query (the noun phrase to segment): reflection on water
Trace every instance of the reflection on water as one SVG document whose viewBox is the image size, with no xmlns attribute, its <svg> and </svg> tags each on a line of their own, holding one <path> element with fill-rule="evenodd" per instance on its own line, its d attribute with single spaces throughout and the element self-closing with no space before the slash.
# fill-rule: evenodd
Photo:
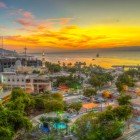
<svg viewBox="0 0 140 140">
<path fill-rule="evenodd" d="M 134 51 L 132 52 L 104 52 L 100 53 L 100 57 L 98 58 L 96 58 L 96 54 L 98 53 L 63 53 L 49 54 L 45 54 L 46 56 L 46 60 L 48 61 L 57 63 L 59 60 L 62 64 L 62 62 L 69 63 L 69 62 L 74 63 L 78 61 L 85 62 L 89 65 L 89 64 L 93 64 L 103 66 L 101 67 L 109 68 L 113 65 L 140 65 L 140 52 L 138 51 Z M 35 55 L 41 58 L 41 54 L 37 54 Z"/>
</svg>

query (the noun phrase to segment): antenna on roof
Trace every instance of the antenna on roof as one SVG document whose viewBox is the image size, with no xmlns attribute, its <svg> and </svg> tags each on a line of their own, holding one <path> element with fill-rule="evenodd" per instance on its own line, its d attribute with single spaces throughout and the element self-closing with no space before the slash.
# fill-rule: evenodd
<svg viewBox="0 0 140 140">
<path fill-rule="evenodd" d="M 27 47 L 25 45 L 24 52 L 26 58 L 27 52 Z"/>
<path fill-rule="evenodd" d="M 4 38 L 5 37 L 1 36 L 1 44 L 2 54 L 4 57 Z"/>
<path fill-rule="evenodd" d="M 3 48 L 3 44 L 4 46 L 3 42 L 4 40 L 3 39 L 3 35 L 2 38 L 2 50 Z"/>
<path fill-rule="evenodd" d="M 25 57 L 25 67 L 27 64 L 27 49 L 26 45 L 24 49 Z"/>
<path fill-rule="evenodd" d="M 42 67 L 45 68 L 45 61 L 46 63 L 45 56 L 45 52 L 43 50 L 42 55 Z"/>
</svg>

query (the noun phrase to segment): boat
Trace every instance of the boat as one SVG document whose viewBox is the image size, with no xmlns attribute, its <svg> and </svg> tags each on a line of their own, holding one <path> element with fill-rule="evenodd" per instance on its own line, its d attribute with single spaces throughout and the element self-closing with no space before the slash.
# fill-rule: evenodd
<svg viewBox="0 0 140 140">
<path fill-rule="evenodd" d="M 99 57 L 99 53 L 97 53 L 96 55 L 97 59 Z"/>
</svg>

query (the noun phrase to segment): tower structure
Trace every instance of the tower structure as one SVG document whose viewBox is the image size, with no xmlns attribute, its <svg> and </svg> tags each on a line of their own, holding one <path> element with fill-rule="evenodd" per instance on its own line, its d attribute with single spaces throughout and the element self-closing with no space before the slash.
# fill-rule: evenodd
<svg viewBox="0 0 140 140">
<path fill-rule="evenodd" d="M 1 46 L 2 56 L 4 56 L 4 39 L 2 35 L 1 37 Z"/>
<path fill-rule="evenodd" d="M 27 66 L 27 49 L 26 45 L 24 49 L 25 61 L 25 66 Z"/>
<path fill-rule="evenodd" d="M 45 56 L 45 52 L 43 50 L 42 57 L 42 67 L 45 68 L 45 61 L 46 63 Z"/>
</svg>

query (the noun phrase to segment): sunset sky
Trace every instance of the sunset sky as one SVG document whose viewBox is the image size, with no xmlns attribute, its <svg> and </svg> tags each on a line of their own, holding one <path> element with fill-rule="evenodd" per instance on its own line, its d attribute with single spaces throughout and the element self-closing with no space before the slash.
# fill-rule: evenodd
<svg viewBox="0 0 140 140">
<path fill-rule="evenodd" d="M 43 50 L 52 51 L 60 51 L 79 50 L 99 48 L 109 48 L 124 47 L 128 48 L 132 46 L 140 46 L 140 0 L 0 0 L 0 36 L 4 36 L 4 47 L 7 49 L 22 51 L 24 46 L 27 46 L 31 52 L 38 52 Z"/>
</svg>

